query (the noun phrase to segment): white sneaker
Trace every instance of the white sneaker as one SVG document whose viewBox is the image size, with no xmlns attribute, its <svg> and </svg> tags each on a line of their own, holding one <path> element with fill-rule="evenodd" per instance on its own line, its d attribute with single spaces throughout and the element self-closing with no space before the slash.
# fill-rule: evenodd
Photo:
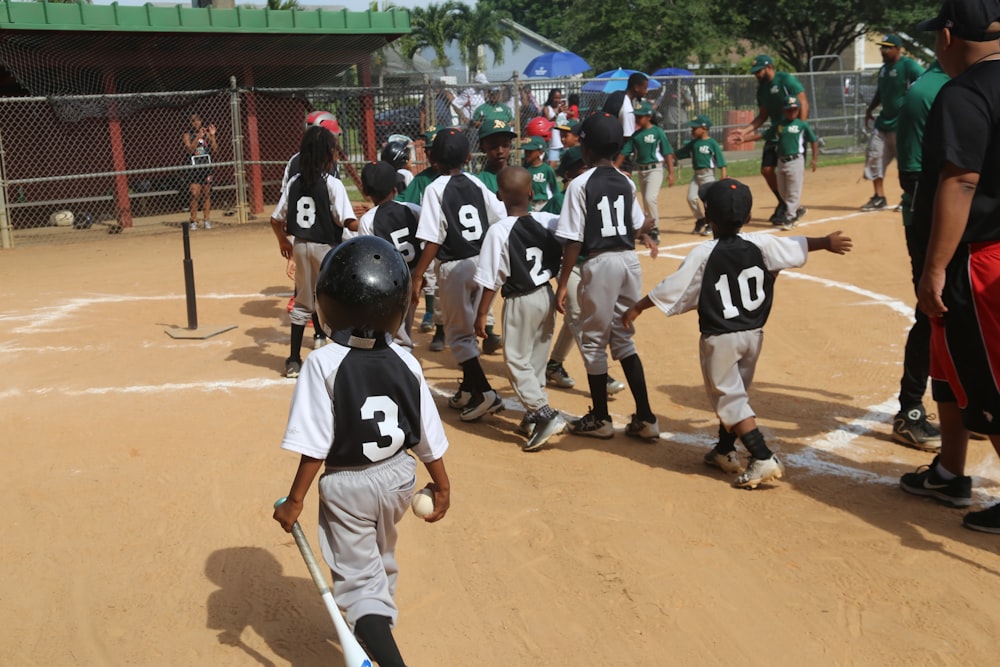
<svg viewBox="0 0 1000 667">
<path fill-rule="evenodd" d="M 658 420 L 655 419 L 651 422 L 647 422 L 641 419 L 635 414 L 633 414 L 630 421 L 625 430 L 626 435 L 635 438 L 647 440 L 657 440 L 659 436 Z"/>
<path fill-rule="evenodd" d="M 781 478 L 784 474 L 785 470 L 783 465 L 779 460 L 776 455 L 772 455 L 769 459 L 760 460 L 762 459 L 751 458 L 748 466 L 745 472 L 738 476 L 732 484 L 736 487 L 741 488 L 754 489 L 760 484 Z"/>
<path fill-rule="evenodd" d="M 208 230 L 212 229 L 212 225 L 210 221 L 206 219 L 203 224 L 204 229 Z"/>
<path fill-rule="evenodd" d="M 561 415 L 557 414 L 551 418 L 536 423 L 532 435 L 522 447 L 522 451 L 529 452 L 534 451 L 541 448 L 551 436 L 564 432 L 567 426 L 565 421 Z"/>
<path fill-rule="evenodd" d="M 617 380 L 610 376 L 608 376 L 607 387 L 607 391 L 608 395 L 613 395 L 618 393 L 624 390 L 626 385 L 622 381 Z"/>
<path fill-rule="evenodd" d="M 472 393 L 459 389 L 448 401 L 448 407 L 455 409 L 463 409 L 468 406 L 472 398 Z"/>
<path fill-rule="evenodd" d="M 706 465 L 718 468 L 727 473 L 732 474 L 737 474 L 742 473 L 744 469 L 736 449 L 725 453 L 720 453 L 714 448 L 706 453 L 703 460 Z"/>
<path fill-rule="evenodd" d="M 193 231 L 198 229 L 198 223 L 195 221 L 191 221 L 189 225 L 189 229 Z"/>
<path fill-rule="evenodd" d="M 499 396 L 496 391 L 490 390 L 482 394 L 479 402 L 470 401 L 468 405 L 460 414 L 460 420 L 465 421 L 475 421 L 487 414 L 492 414 L 503 410 L 503 401 Z"/>
<path fill-rule="evenodd" d="M 569 426 L 570 433 L 603 439 L 608 439 L 612 438 L 614 434 L 613 424 L 610 420 L 597 419 L 594 415 L 592 409 L 588 413 L 579 419 L 571 422 Z"/>
</svg>

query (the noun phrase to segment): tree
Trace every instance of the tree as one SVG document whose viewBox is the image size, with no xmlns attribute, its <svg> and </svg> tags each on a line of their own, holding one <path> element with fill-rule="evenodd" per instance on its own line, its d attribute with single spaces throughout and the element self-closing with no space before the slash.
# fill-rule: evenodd
<svg viewBox="0 0 1000 667">
<path fill-rule="evenodd" d="M 433 64 L 444 72 L 452 64 L 445 51 L 448 44 L 458 38 L 458 16 L 460 5 L 452 0 L 439 4 L 430 4 L 425 7 L 416 7 L 411 10 L 411 32 L 401 40 L 403 51 L 409 59 L 424 48 L 431 48 L 435 54 Z"/>
<path fill-rule="evenodd" d="M 268 9 L 277 10 L 282 10 L 301 9 L 298 0 L 267 0 L 266 5 Z"/>
<path fill-rule="evenodd" d="M 567 23 L 566 17 L 572 15 L 570 11 L 575 0 L 548 0 L 542 3 L 535 0 L 479 0 L 479 6 L 491 8 L 496 11 L 512 17 L 516 17 L 517 22 L 531 30 L 549 38 L 561 40 Z"/>
<path fill-rule="evenodd" d="M 504 39 L 510 39 L 515 50 L 519 45 L 520 35 L 508 21 L 510 16 L 505 12 L 481 4 L 471 8 L 467 5 L 460 4 L 456 13 L 458 43 L 464 62 L 470 72 L 486 70 L 485 56 L 480 56 L 480 46 L 490 50 L 493 55 L 493 64 L 502 64 L 504 60 Z"/>
</svg>

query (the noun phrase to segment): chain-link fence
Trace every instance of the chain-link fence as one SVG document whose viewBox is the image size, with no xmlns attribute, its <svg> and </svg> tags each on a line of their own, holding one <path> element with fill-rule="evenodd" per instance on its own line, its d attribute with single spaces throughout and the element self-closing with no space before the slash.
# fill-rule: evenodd
<svg viewBox="0 0 1000 667">
<path fill-rule="evenodd" d="M 430 125 L 466 127 L 474 154 L 471 170 L 479 169 L 477 130 L 469 125 L 476 107 L 489 101 L 509 106 L 518 133 L 541 111 L 550 90 L 557 88 L 579 105 L 581 117 L 600 108 L 613 86 L 624 87 L 625 82 L 596 79 L 522 80 L 515 75 L 508 81 L 462 85 L 433 80 L 417 86 L 186 91 L 146 94 L 0 98 L 0 248 L 29 243 L 69 242 L 100 232 L 175 231 L 191 213 L 191 184 L 211 176 L 209 215 L 213 223 L 265 222 L 278 198 L 286 160 L 298 150 L 305 116 L 312 110 L 329 110 L 337 116 L 342 132 L 340 140 L 340 173 L 354 201 L 362 201 L 357 174 L 365 162 L 378 158 L 382 146 L 393 133 L 413 138 L 411 170 L 415 173 L 427 166 L 421 133 Z M 647 97 L 655 103 L 658 121 L 677 148 L 690 138 L 689 120 L 700 113 L 713 120 L 712 134 L 731 154 L 730 160 L 758 158 L 752 144 L 737 145 L 727 140 L 730 131 L 749 122 L 756 113 L 756 82 L 750 75 L 659 78 Z M 854 72 L 799 74 L 810 103 L 810 122 L 822 138 L 824 152 L 858 152 L 865 142 L 864 108 L 874 91 L 874 75 Z M 193 132 L 192 115 L 215 129 L 216 142 L 208 160 L 194 164 L 183 138 Z M 204 217 L 199 200 L 197 218 Z"/>
</svg>

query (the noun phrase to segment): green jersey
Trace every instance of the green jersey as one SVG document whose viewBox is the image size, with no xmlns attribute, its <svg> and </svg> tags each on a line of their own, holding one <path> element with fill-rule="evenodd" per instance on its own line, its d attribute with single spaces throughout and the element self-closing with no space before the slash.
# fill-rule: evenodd
<svg viewBox="0 0 1000 667">
<path fill-rule="evenodd" d="M 498 192 L 498 180 L 497 178 L 498 174 L 484 169 L 475 175 L 489 190 L 495 194 Z"/>
<path fill-rule="evenodd" d="M 883 64 L 879 71 L 877 87 L 881 110 L 875 121 L 874 127 L 879 130 L 893 132 L 896 128 L 898 114 L 905 94 L 908 88 L 924 71 L 913 59 L 903 56 L 894 64 Z"/>
<path fill-rule="evenodd" d="M 771 82 L 761 82 L 758 86 L 756 96 L 758 105 L 767 111 L 769 122 L 773 125 L 783 120 L 783 111 L 785 103 L 788 97 L 796 97 L 805 90 L 798 80 L 791 74 L 784 72 L 776 72 Z"/>
<path fill-rule="evenodd" d="M 673 150 L 665 133 L 659 126 L 654 125 L 648 128 L 637 130 L 632 136 L 625 140 L 621 153 L 627 157 L 635 153 L 637 164 L 645 164 L 662 163 L 668 155 L 672 154 Z"/>
<path fill-rule="evenodd" d="M 490 104 L 486 103 L 477 107 L 474 111 L 472 117 L 473 122 L 485 124 L 494 120 L 503 120 L 509 127 L 513 122 L 513 114 L 510 108 L 503 104 Z"/>
<path fill-rule="evenodd" d="M 523 165 L 531 175 L 534 195 L 532 201 L 548 201 L 560 194 L 560 190 L 557 176 L 551 166 L 544 162 L 536 166 Z"/>
<path fill-rule="evenodd" d="M 923 130 L 930 108 L 940 89 L 950 79 L 936 60 L 910 87 L 903 97 L 897 117 L 896 134 L 897 159 L 899 171 L 917 173 L 921 172 Z"/>
<path fill-rule="evenodd" d="M 763 135 L 765 141 L 777 143 L 779 157 L 793 156 L 805 153 L 806 145 L 819 140 L 807 122 L 797 118 L 790 121 L 784 119 L 779 123 L 770 127 Z"/>
<path fill-rule="evenodd" d="M 396 201 L 420 204 L 424 191 L 428 185 L 436 179 L 438 175 L 432 168 L 428 167 L 416 175 L 403 192 L 397 194 Z"/>
<path fill-rule="evenodd" d="M 692 167 L 697 170 L 704 169 L 710 169 L 727 166 L 722 147 L 711 136 L 703 139 L 693 139 L 676 151 L 676 157 L 680 159 L 690 157 L 692 161 Z"/>
</svg>

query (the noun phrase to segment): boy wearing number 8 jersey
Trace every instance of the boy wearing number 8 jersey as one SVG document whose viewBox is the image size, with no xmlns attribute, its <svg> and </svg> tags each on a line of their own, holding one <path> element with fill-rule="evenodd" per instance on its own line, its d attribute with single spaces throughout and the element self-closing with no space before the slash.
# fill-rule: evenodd
<svg viewBox="0 0 1000 667">
<path fill-rule="evenodd" d="M 479 347 L 474 328 L 474 323 L 481 290 L 474 278 L 483 239 L 489 225 L 506 216 L 506 211 L 496 196 L 479 180 L 463 173 L 462 169 L 470 157 L 469 143 L 464 134 L 456 128 L 448 128 L 436 134 L 431 147 L 431 158 L 441 174 L 424 192 L 416 235 L 418 240 L 426 243 L 412 275 L 423 275 L 435 256 L 439 262 L 438 287 L 446 341 L 462 371 L 462 379 L 457 393 L 448 400 L 449 407 L 460 410 L 460 420 L 475 421 L 487 414 L 497 412 L 503 408 L 503 401 L 492 388 L 480 364 Z M 412 287 L 414 303 L 419 300 L 420 287 L 416 282 Z"/>
<path fill-rule="evenodd" d="M 637 409 L 626 428 L 626 435 L 647 440 L 659 439 L 658 422 L 650 407 L 642 363 L 634 345 L 632 332 L 621 325 L 621 317 L 642 295 L 641 270 L 635 250 L 635 238 L 639 235 L 655 259 L 657 247 L 647 233 L 653 224 L 652 218 L 646 219 L 636 198 L 636 185 L 614 166 L 612 160 L 622 147 L 623 128 L 617 118 L 606 113 L 598 113 L 589 117 L 574 130 L 580 137 L 584 161 L 593 167 L 572 181 L 567 188 L 556 234 L 566 241 L 556 297 L 556 309 L 565 314 L 570 276 L 578 258 L 584 258 L 577 292 L 580 311 L 581 345 L 593 406 L 587 414 L 569 425 L 573 433 L 606 439 L 613 436 L 613 425 L 608 409 L 608 371 L 607 348 L 611 349 L 612 358 L 620 361 Z"/>
<path fill-rule="evenodd" d="M 803 266 L 808 252 L 823 249 L 842 255 L 851 249 L 853 242 L 838 231 L 825 237 L 807 238 L 802 236 L 783 238 L 768 234 L 745 234 L 738 231 L 750 218 L 752 195 L 747 186 L 732 178 L 703 185 L 700 195 L 706 207 L 706 217 L 716 238 L 695 247 L 676 272 L 665 279 L 624 314 L 623 325 L 630 328 L 642 311 L 655 305 L 669 316 L 697 309 L 701 334 L 699 350 L 703 377 L 707 393 L 720 422 L 718 443 L 704 457 L 705 463 L 731 473 L 738 473 L 733 486 L 753 489 L 784 474 L 784 466 L 767 446 L 757 424 L 747 396 L 762 345 L 763 332 L 772 304 L 774 280 L 781 269 Z M 745 472 L 734 447 L 737 436 L 744 443 L 751 457 Z"/>
</svg>

